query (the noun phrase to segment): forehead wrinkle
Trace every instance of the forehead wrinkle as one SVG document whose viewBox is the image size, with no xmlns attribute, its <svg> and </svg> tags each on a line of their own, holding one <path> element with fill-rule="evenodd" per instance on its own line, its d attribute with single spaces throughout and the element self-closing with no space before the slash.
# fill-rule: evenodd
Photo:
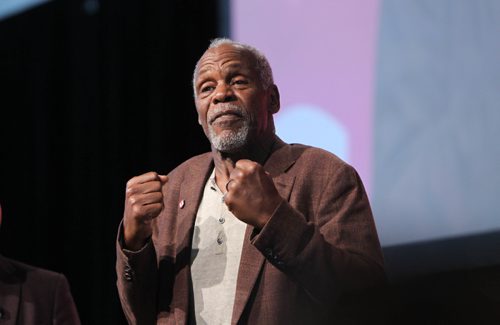
<svg viewBox="0 0 500 325">
<path fill-rule="evenodd" d="M 222 71 L 226 73 L 230 73 L 235 70 L 237 70 L 240 68 L 246 68 L 245 65 L 240 62 L 232 62 L 231 64 L 232 59 L 229 59 L 219 64 L 212 63 L 203 64 L 199 71 L 198 72 L 198 79 L 202 78 L 203 74 L 208 73 L 212 71 L 218 71 L 216 70 Z M 226 63 L 229 62 L 231 63 Z"/>
<path fill-rule="evenodd" d="M 217 68 L 220 70 L 226 70 L 229 68 L 236 68 L 241 67 L 245 65 L 239 58 L 218 58 L 220 59 L 213 60 L 209 60 L 209 62 L 201 62 L 199 72 L 199 74 L 209 70 L 216 70 Z M 231 62 L 234 61 L 236 62 Z"/>
</svg>

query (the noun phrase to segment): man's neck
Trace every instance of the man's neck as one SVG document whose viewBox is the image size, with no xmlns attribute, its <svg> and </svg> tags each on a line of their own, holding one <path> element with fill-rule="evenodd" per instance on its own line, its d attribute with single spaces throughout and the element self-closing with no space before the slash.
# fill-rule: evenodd
<svg viewBox="0 0 500 325">
<path fill-rule="evenodd" d="M 263 165 L 271 154 L 276 148 L 276 144 L 278 143 L 278 139 L 276 135 L 272 134 L 273 135 L 266 138 L 262 138 L 258 141 L 250 143 L 241 150 L 233 153 L 226 153 L 215 150 L 217 149 L 212 148 L 213 157 L 214 159 L 216 180 L 218 185 L 224 184 L 229 180 L 229 176 L 235 166 L 236 162 L 242 159 L 246 159 L 251 160 Z"/>
</svg>

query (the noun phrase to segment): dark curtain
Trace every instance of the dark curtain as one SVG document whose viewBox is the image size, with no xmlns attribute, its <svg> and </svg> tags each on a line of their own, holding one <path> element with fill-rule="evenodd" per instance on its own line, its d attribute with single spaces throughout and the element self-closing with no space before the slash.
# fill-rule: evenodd
<svg viewBox="0 0 500 325">
<path fill-rule="evenodd" d="M 0 252 L 8 257 L 65 274 L 68 278 L 83 324 L 121 324 L 125 322 L 116 292 L 115 257 L 116 231 L 122 216 L 125 183 L 131 177 L 151 170 L 166 173 L 188 157 L 209 150 L 209 145 L 198 124 L 192 95 L 191 78 L 195 63 L 213 37 L 218 37 L 220 13 L 218 0 L 136 1 L 105 0 L 63 1 L 56 0 L 0 22 L 0 197 L 4 218 L 0 234 Z"/>
</svg>

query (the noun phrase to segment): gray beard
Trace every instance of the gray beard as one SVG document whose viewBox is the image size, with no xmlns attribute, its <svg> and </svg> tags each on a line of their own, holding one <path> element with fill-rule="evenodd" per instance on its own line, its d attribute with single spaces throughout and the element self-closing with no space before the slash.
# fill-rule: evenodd
<svg viewBox="0 0 500 325">
<path fill-rule="evenodd" d="M 208 126 L 209 139 L 213 147 L 220 152 L 231 153 L 235 152 L 244 147 L 247 143 L 250 127 L 248 119 L 246 119 L 242 127 L 234 131 L 232 130 L 225 130 L 218 135 L 215 132 L 212 126 Z"/>
</svg>

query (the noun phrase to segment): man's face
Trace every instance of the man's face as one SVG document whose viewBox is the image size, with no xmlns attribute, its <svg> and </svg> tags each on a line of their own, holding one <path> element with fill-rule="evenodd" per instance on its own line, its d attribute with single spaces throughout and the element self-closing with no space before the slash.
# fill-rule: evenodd
<svg viewBox="0 0 500 325">
<path fill-rule="evenodd" d="M 264 90 L 261 85 L 259 74 L 255 69 L 254 59 L 249 53 L 229 45 L 222 45 L 214 49 L 210 49 L 200 58 L 198 73 L 195 83 L 196 98 L 195 102 L 198 114 L 198 120 L 210 142 L 218 151 L 230 153 L 237 151 L 245 147 L 251 139 L 267 132 L 269 127 L 268 118 L 271 113 L 270 105 L 272 89 Z"/>
</svg>

